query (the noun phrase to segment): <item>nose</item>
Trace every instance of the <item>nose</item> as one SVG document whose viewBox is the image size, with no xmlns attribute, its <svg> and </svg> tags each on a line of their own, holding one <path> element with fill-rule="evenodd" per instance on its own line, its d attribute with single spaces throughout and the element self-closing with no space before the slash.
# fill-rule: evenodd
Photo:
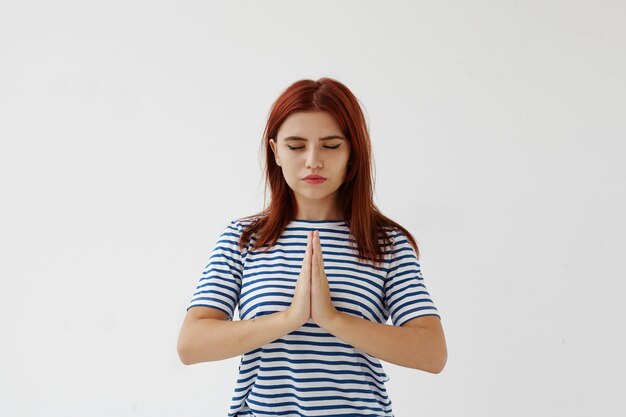
<svg viewBox="0 0 626 417">
<path fill-rule="evenodd" d="M 315 168 L 323 168 L 323 161 L 319 152 L 321 152 L 314 147 L 316 146 L 311 146 L 307 152 L 306 157 L 305 166 L 312 169 Z"/>
</svg>

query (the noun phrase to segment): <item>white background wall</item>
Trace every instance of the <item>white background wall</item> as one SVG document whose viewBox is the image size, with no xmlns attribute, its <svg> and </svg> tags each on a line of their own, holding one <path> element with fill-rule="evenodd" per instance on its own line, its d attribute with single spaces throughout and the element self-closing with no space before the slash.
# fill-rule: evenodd
<svg viewBox="0 0 626 417">
<path fill-rule="evenodd" d="M 186 307 L 218 235 L 230 219 L 258 212 L 263 206 L 259 144 L 270 105 L 287 86 L 298 79 L 329 76 L 345 83 L 365 106 L 375 154 L 377 203 L 385 214 L 407 227 L 419 241 L 423 274 L 442 317 L 449 353 L 446 369 L 437 375 L 383 363 L 391 379 L 387 385 L 396 416 L 560 416 L 623 415 L 626 378 L 624 318 L 626 207 L 626 170 L 624 163 L 626 128 L 626 3 L 622 1 L 314 1 L 61 1 L 0 1 L 0 327 L 0 416 L 226 416 L 240 359 L 185 366 L 177 359 L 176 342 Z"/>
</svg>

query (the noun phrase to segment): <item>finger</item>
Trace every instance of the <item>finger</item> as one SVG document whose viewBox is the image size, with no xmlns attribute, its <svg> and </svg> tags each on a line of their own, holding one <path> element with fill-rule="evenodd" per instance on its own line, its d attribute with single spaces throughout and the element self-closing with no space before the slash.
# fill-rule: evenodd
<svg viewBox="0 0 626 417">
<path fill-rule="evenodd" d="M 323 270 L 323 256 L 321 244 L 321 240 L 319 234 L 319 230 L 317 233 L 317 240 L 318 254 L 317 258 L 318 268 L 319 270 Z"/>
<path fill-rule="evenodd" d="M 317 248 L 317 242 L 315 238 L 316 231 L 312 231 L 312 243 L 314 247 L 314 251 L 312 260 L 311 265 L 312 263 L 312 277 L 313 275 L 314 277 L 317 272 L 317 266 L 318 262 L 317 259 L 319 255 L 319 251 Z"/>
<path fill-rule="evenodd" d="M 318 260 L 321 255 L 321 244 L 319 236 L 319 231 L 315 231 L 314 234 L 314 248 L 315 246 L 316 260 L 317 258 Z"/>
<path fill-rule="evenodd" d="M 311 252 L 312 254 L 315 252 L 314 249 L 314 241 L 313 237 L 314 235 L 313 231 L 308 231 L 307 234 L 309 240 L 311 245 Z"/>
<path fill-rule="evenodd" d="M 304 276 L 306 281 L 307 291 L 310 293 L 311 279 L 311 255 L 313 250 L 311 233 L 307 232 L 307 252 L 304 261 L 304 267 L 303 265 Z M 310 294 L 309 295 L 309 302 L 310 300 Z"/>
<path fill-rule="evenodd" d="M 321 252 L 321 243 L 319 233 L 319 231 L 315 231 L 315 242 L 316 246 L 319 250 L 320 254 Z"/>
<path fill-rule="evenodd" d="M 308 272 L 310 272 L 310 263 L 312 248 L 312 240 L 309 232 L 307 235 L 307 244 L 303 261 L 303 269 Z"/>
<path fill-rule="evenodd" d="M 308 239 L 307 243 L 308 251 L 308 258 L 307 258 L 309 262 L 308 262 L 310 265 L 310 260 L 314 252 L 313 241 L 312 232 L 309 231 L 308 234 Z"/>
</svg>

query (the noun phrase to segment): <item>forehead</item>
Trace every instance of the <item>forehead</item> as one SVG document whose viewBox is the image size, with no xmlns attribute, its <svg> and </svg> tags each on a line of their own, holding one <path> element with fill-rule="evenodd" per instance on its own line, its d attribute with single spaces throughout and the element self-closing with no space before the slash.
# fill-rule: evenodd
<svg viewBox="0 0 626 417">
<path fill-rule="evenodd" d="M 343 137 L 342 131 L 337 122 L 332 115 L 326 112 L 318 111 L 308 111 L 306 112 L 296 112 L 289 115 L 282 124 L 278 130 L 277 137 L 279 139 L 289 136 L 295 136 L 313 139 L 334 135 Z"/>
</svg>

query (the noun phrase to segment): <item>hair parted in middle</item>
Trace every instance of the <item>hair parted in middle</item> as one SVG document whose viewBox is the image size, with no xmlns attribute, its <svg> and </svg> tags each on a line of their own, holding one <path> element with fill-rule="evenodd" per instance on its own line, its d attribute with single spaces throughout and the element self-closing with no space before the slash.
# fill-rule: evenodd
<svg viewBox="0 0 626 417">
<path fill-rule="evenodd" d="M 377 239 L 382 238 L 385 246 L 390 245 L 390 237 L 384 228 L 396 229 L 403 232 L 415 250 L 419 260 L 419 250 L 415 240 L 408 230 L 382 214 L 373 201 L 374 178 L 370 138 L 366 122 L 358 100 L 346 86 L 335 79 L 324 77 L 317 80 L 303 79 L 295 82 L 285 89 L 272 105 L 262 139 L 261 147 L 265 154 L 265 195 L 268 184 L 271 191 L 270 205 L 260 212 L 244 218 L 253 220 L 244 230 L 238 243 L 243 249 L 253 234 L 257 236 L 253 250 L 266 246 L 270 247 L 274 245 L 286 227 L 296 214 L 296 200 L 293 192 L 284 179 L 281 167 L 277 165 L 269 142 L 269 138 L 275 138 L 283 122 L 294 112 L 325 111 L 334 117 L 346 138 L 350 141 L 351 151 L 346 176 L 343 183 L 338 190 L 338 202 L 345 222 L 354 238 L 358 257 L 365 261 L 378 265 L 384 261 L 384 254 Z"/>
</svg>

